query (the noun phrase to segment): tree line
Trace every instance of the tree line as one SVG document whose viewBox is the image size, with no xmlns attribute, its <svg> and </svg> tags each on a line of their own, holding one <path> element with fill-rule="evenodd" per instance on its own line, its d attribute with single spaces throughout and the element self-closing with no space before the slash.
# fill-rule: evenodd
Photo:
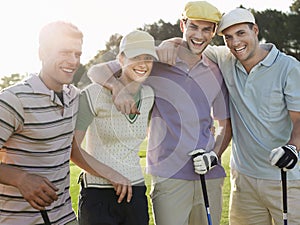
<svg viewBox="0 0 300 225">
<path fill-rule="evenodd" d="M 268 9 L 263 11 L 257 11 L 253 9 L 250 9 L 256 18 L 256 22 L 260 28 L 259 39 L 262 42 L 268 42 L 273 43 L 282 51 L 300 60 L 300 0 L 295 0 L 290 7 L 290 12 L 286 13 L 280 11 Z M 112 35 L 106 43 L 104 50 L 99 50 L 97 54 L 85 65 L 81 65 L 74 77 L 73 83 L 80 88 L 81 88 L 91 82 L 86 75 L 87 71 L 92 65 L 114 59 L 119 51 L 118 46 L 122 37 L 120 34 L 117 33 Z M 156 40 L 156 45 L 159 45 L 164 40 L 174 37 L 182 37 L 179 25 L 180 21 L 179 20 L 174 24 L 163 21 L 161 18 L 160 20 L 151 24 L 147 24 L 143 27 L 137 29 L 149 32 Z M 15 74 L 8 76 L 2 77 L 0 83 L 0 90 L 24 78 L 25 75 Z M 222 37 L 216 35 L 212 41 L 212 44 L 217 45 L 225 45 Z"/>
</svg>

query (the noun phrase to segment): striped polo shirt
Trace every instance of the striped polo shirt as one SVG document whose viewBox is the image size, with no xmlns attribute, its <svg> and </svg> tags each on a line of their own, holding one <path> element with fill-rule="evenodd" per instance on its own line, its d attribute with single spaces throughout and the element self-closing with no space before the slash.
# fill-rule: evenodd
<svg viewBox="0 0 300 225">
<path fill-rule="evenodd" d="M 58 200 L 52 203 L 47 209 L 50 220 L 53 224 L 64 224 L 75 219 L 75 214 L 72 209 L 71 199 L 69 194 L 70 178 L 69 162 L 70 160 L 71 146 L 78 108 L 78 89 L 71 85 L 64 86 L 63 91 L 63 104 L 53 90 L 49 90 L 37 75 L 31 75 L 29 78 L 15 85 L 3 90 L 0 94 L 0 156 L 2 163 L 36 174 L 46 177 L 59 189 L 58 193 Z M 42 224 L 43 222 L 40 212 L 30 206 L 30 205 L 22 196 L 16 187 L 0 184 L 0 224 L 14 225 L 35 224 Z"/>
</svg>

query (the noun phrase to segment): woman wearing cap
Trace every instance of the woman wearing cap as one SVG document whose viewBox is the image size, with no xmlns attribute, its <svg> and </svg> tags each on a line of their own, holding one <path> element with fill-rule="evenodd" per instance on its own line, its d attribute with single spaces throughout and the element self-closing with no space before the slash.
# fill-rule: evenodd
<svg viewBox="0 0 300 225">
<path fill-rule="evenodd" d="M 121 68 L 114 76 L 123 84 L 126 89 L 134 98 L 141 114 L 135 114 L 125 115 L 118 111 L 114 105 L 111 91 L 101 85 L 94 83 L 82 90 L 80 101 L 80 106 L 74 140 L 79 147 L 86 135 L 86 151 L 103 163 L 109 166 L 120 173 L 131 181 L 133 196 L 131 200 L 118 201 L 118 194 L 119 190 L 115 190 L 110 181 L 103 178 L 95 177 L 88 173 L 83 172 L 80 177 L 82 187 L 80 192 L 78 218 L 80 224 L 89 225 L 111 224 L 112 225 L 148 225 L 148 207 L 147 198 L 145 194 L 146 188 L 141 167 L 139 163 L 140 159 L 138 154 L 140 145 L 146 137 L 149 113 L 152 108 L 154 100 L 154 94 L 152 88 L 141 83 L 148 77 L 152 69 L 154 59 L 157 59 L 153 37 L 146 32 L 136 30 L 123 37 L 120 44 L 120 51 L 117 57 Z"/>
</svg>

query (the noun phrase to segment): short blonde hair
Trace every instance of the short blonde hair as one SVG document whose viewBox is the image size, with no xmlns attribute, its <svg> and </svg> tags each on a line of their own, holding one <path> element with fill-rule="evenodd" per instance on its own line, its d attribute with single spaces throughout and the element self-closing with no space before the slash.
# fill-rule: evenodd
<svg viewBox="0 0 300 225">
<path fill-rule="evenodd" d="M 43 27 L 40 32 L 39 37 L 39 44 L 40 48 L 46 48 L 50 47 L 54 43 L 62 38 L 66 37 L 75 38 L 81 39 L 81 42 L 83 42 L 83 34 L 76 26 L 71 23 L 62 21 L 56 21 L 48 24 Z"/>
</svg>

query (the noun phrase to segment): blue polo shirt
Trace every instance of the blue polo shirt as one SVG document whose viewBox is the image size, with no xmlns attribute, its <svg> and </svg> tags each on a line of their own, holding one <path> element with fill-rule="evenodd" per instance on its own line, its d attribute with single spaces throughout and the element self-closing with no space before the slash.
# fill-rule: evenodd
<svg viewBox="0 0 300 225">
<path fill-rule="evenodd" d="M 205 54 L 218 64 L 223 74 L 230 96 L 230 109 L 233 133 L 232 146 L 231 168 L 235 169 L 241 173 L 256 178 L 263 179 L 280 180 L 280 170 L 276 167 L 271 165 L 269 159 L 270 151 L 274 148 L 284 145 L 289 141 L 292 129 L 292 124 L 287 110 L 296 111 L 300 111 L 300 63 L 295 58 L 288 56 L 281 52 L 273 44 L 264 44 L 263 47 L 270 50 L 268 55 L 251 70 L 248 75 L 241 63 L 231 54 L 228 48 L 224 46 L 220 47 L 215 46 L 206 48 Z M 289 171 L 288 179 L 300 179 L 300 167 L 299 163 L 293 170 Z"/>
</svg>

